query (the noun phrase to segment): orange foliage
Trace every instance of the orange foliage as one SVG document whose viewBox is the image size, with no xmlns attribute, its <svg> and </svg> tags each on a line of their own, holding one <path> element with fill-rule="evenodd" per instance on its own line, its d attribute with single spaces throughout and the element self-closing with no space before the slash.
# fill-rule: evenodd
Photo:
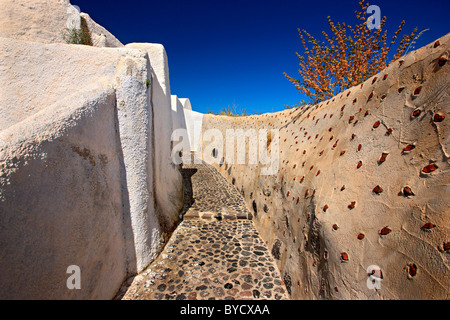
<svg viewBox="0 0 450 320">
<path fill-rule="evenodd" d="M 404 26 L 405 22 L 403 20 L 388 45 L 387 42 L 387 31 L 382 29 L 386 22 L 386 16 L 381 19 L 379 28 L 371 31 L 367 26 L 366 10 L 369 5 L 362 0 L 359 3 L 362 11 L 355 11 L 357 19 L 362 22 L 358 25 L 353 27 L 344 23 L 333 23 L 330 17 L 327 17 L 332 36 L 323 31 L 324 41 L 320 42 L 305 30 L 299 30 L 300 38 L 305 52 L 303 56 L 297 53 L 296 54 L 300 61 L 298 71 L 301 79 L 293 78 L 284 73 L 288 80 L 292 82 L 299 92 L 304 93 L 313 104 L 328 99 L 349 88 L 363 82 L 386 67 L 389 51 L 396 41 Z M 394 61 L 401 57 L 413 39 L 417 27 L 411 34 L 403 36 L 391 61 Z M 308 48 L 307 42 L 312 45 L 312 49 Z"/>
</svg>

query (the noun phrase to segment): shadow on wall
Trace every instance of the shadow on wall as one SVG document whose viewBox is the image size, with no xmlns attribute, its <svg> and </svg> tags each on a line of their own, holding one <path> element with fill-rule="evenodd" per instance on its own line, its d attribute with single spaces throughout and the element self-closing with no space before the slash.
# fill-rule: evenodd
<svg viewBox="0 0 450 320">
<path fill-rule="evenodd" d="M 181 173 L 183 178 L 183 208 L 179 216 L 183 216 L 192 206 L 195 203 L 195 199 L 193 197 L 192 180 L 192 176 L 197 172 L 197 168 L 185 168 L 181 167 L 180 170 Z"/>
<path fill-rule="evenodd" d="M 173 134 L 175 130 L 180 129 L 185 130 L 186 134 L 182 136 L 182 141 L 173 141 L 172 146 L 178 143 L 180 143 L 186 147 L 183 148 L 190 148 L 190 141 L 189 136 L 187 130 L 186 115 L 182 104 L 180 100 L 176 95 L 171 95 L 171 105 L 172 125 L 173 131 L 172 136 L 172 140 L 176 139 Z M 174 150 L 172 147 L 172 152 Z"/>
<path fill-rule="evenodd" d="M 163 45 L 145 44 L 140 47 L 104 49 L 87 46 L 47 44 L 0 38 L 0 50 L 7 72 L 0 73 L 0 83 L 4 84 L 0 102 L 0 208 L 0 299 L 112 299 L 127 278 L 143 270 L 161 251 L 168 237 L 179 221 L 179 213 L 183 206 L 182 176 L 170 157 L 172 119 L 177 119 L 177 127 L 186 128 L 187 124 L 182 106 L 177 114 L 171 114 L 167 57 Z M 81 271 L 81 290 L 70 290 L 66 284 L 70 275 L 66 272 L 70 265 L 77 265 Z M 33 99 L 26 95 L 19 92 L 33 92 Z M 39 89 L 31 84 L 40 82 Z M 103 61 L 99 66 L 92 61 Z M 151 77 L 151 86 L 146 85 Z"/>
<path fill-rule="evenodd" d="M 0 132 L 0 142 L 2 146 L 0 161 L 2 176 L 0 180 L 0 239 L 1 256 L 0 263 L 0 299 L 110 299 L 129 272 L 136 272 L 135 246 L 130 217 L 130 207 L 122 152 L 117 125 L 117 114 L 114 110 L 115 100 L 114 90 L 95 89 L 77 93 L 75 97 L 70 97 Z M 80 290 L 69 289 L 67 282 L 70 275 L 66 272 L 71 264 L 80 267 Z"/>
<path fill-rule="evenodd" d="M 204 116 L 204 131 L 219 128 L 224 136 L 227 129 L 253 128 L 278 129 L 280 145 L 280 170 L 272 175 L 261 176 L 259 164 L 232 165 L 212 163 L 223 176 L 243 192 L 247 207 L 255 210 L 255 226 L 271 249 L 292 299 L 447 299 L 450 283 L 448 257 L 450 251 L 448 209 L 450 196 L 448 168 L 449 130 L 448 118 L 450 110 L 448 87 L 450 71 L 448 61 L 450 33 L 439 39 L 393 62 L 386 68 L 364 82 L 314 106 L 300 106 L 294 109 L 248 117 L 220 117 L 209 115 Z M 236 148 L 232 156 L 239 155 Z"/>
<path fill-rule="evenodd" d="M 117 147 L 116 151 L 119 159 L 120 173 L 120 180 L 121 196 L 123 211 L 123 228 L 125 243 L 127 262 L 126 268 L 127 272 L 127 276 L 133 275 L 138 272 L 137 265 L 136 250 L 134 240 L 132 224 L 128 189 L 127 182 L 127 175 L 124 160 L 121 142 L 120 141 L 120 130 L 118 121 L 117 106 L 115 103 L 114 110 L 114 122 L 116 134 Z"/>
</svg>

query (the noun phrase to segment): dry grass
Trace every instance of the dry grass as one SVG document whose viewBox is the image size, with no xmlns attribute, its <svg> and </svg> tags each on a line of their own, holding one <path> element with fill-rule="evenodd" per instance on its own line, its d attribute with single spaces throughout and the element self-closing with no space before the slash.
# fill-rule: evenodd
<svg viewBox="0 0 450 320">
<path fill-rule="evenodd" d="M 91 32 L 88 27 L 87 23 L 84 17 L 80 17 L 81 21 L 80 22 L 80 29 L 73 28 L 71 29 L 65 29 L 63 32 L 62 36 L 65 42 L 69 44 L 81 44 L 86 45 L 93 46 L 93 42 Z"/>
<path fill-rule="evenodd" d="M 228 107 L 224 108 L 217 112 L 213 112 L 212 110 L 208 109 L 207 114 L 221 115 L 226 116 L 236 117 L 243 116 L 249 116 L 250 114 L 245 111 L 245 109 L 238 111 L 238 106 L 233 104 L 234 105 L 229 105 Z"/>
</svg>

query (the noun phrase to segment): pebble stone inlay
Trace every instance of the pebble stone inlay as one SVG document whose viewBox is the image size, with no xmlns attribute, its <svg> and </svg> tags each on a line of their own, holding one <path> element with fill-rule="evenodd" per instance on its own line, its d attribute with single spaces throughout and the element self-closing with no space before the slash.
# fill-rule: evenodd
<svg viewBox="0 0 450 320">
<path fill-rule="evenodd" d="M 187 205 L 185 200 L 184 215 L 183 220 L 194 219 L 224 219 L 228 220 L 241 219 L 247 219 L 251 220 L 253 216 L 247 208 L 240 192 L 221 175 L 214 167 L 203 162 L 202 164 L 194 164 L 194 158 L 191 159 L 192 164 L 184 164 L 181 169 L 184 181 L 184 192 L 185 198 L 191 198 Z M 186 157 L 183 157 L 185 163 Z"/>
<path fill-rule="evenodd" d="M 290 299 L 274 260 L 251 220 L 251 216 L 243 200 L 234 187 L 225 180 L 215 168 L 204 163 L 199 165 L 183 165 L 183 168 L 195 169 L 190 172 L 194 202 L 184 215 L 190 217 L 182 221 L 172 235 L 162 253 L 144 272 L 129 280 L 128 287 L 124 287 L 118 297 L 127 300 L 133 299 L 146 300 L 189 300 L 212 299 L 224 300 L 247 299 Z M 201 213 L 212 212 L 213 216 L 189 215 L 191 209 Z M 214 217 L 220 212 L 227 212 L 221 218 Z M 231 204 L 232 208 L 226 207 Z M 246 218 L 242 217 L 245 212 Z"/>
</svg>

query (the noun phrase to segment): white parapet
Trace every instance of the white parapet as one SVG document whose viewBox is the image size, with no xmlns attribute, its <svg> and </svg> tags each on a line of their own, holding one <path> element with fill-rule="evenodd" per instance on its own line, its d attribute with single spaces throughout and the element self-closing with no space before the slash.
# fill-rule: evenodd
<svg viewBox="0 0 450 320">
<path fill-rule="evenodd" d="M 86 13 L 79 13 L 81 8 L 71 5 L 69 0 L 6 0 L 0 0 L 0 37 L 29 41 L 34 41 L 44 43 L 66 43 L 63 34 L 67 28 L 79 27 L 80 23 L 80 17 L 83 17 L 86 21 L 91 34 L 94 46 L 101 47 L 123 47 L 122 43 L 106 29 L 97 23 Z"/>
<path fill-rule="evenodd" d="M 186 128 L 184 116 L 184 111 L 183 106 L 180 100 L 176 95 L 172 95 L 171 98 L 172 121 L 173 130 L 180 129 L 184 129 Z"/>
<path fill-rule="evenodd" d="M 200 142 L 202 130 L 202 124 L 203 114 L 192 110 L 191 104 L 189 98 L 179 98 L 175 95 L 171 95 L 171 99 L 173 126 L 174 130 L 177 129 L 183 129 L 187 131 L 187 135 L 188 141 L 187 145 L 191 151 L 196 152 L 198 148 Z"/>
<path fill-rule="evenodd" d="M 0 38 L 0 53 L 5 71 L 0 73 L 0 197 L 0 230 L 0 246 L 3 250 L 0 262 L 0 298 L 9 299 L 95 299 L 108 299 L 113 297 L 127 275 L 142 271 L 157 255 L 164 245 L 164 241 L 175 226 L 182 203 L 182 186 L 180 173 L 171 161 L 170 154 L 172 124 L 167 59 L 162 45 L 146 45 L 146 51 L 135 48 L 99 48 L 87 46 L 60 44 L 47 44 L 4 38 Z M 79 265 L 83 290 L 72 291 L 65 287 L 66 268 L 71 265 Z"/>
<path fill-rule="evenodd" d="M 179 98 L 180 101 L 184 109 L 192 110 L 192 108 L 189 98 Z"/>
<path fill-rule="evenodd" d="M 199 146 L 201 142 L 202 128 L 203 118 L 203 114 L 189 109 L 184 109 L 184 112 L 186 127 L 188 133 L 191 151 L 195 152 L 199 150 Z"/>
<path fill-rule="evenodd" d="M 123 162 L 119 148 L 119 136 L 115 129 L 116 117 L 114 108 L 116 99 L 114 89 L 105 87 L 101 83 L 95 82 L 56 102 L 0 132 L 0 230 L 0 246 L 2 254 L 0 261 L 0 299 L 112 299 L 127 275 L 127 269 L 136 263 L 131 217 L 128 202 L 124 200 Z M 65 285 L 69 275 L 65 272 L 72 264 L 80 268 L 81 290 L 71 290 Z M 14 78 L 12 84 L 5 89 L 10 90 L 15 86 Z M 44 51 L 42 46 L 35 53 Z M 60 72 L 57 80 L 61 80 Z"/>
</svg>

